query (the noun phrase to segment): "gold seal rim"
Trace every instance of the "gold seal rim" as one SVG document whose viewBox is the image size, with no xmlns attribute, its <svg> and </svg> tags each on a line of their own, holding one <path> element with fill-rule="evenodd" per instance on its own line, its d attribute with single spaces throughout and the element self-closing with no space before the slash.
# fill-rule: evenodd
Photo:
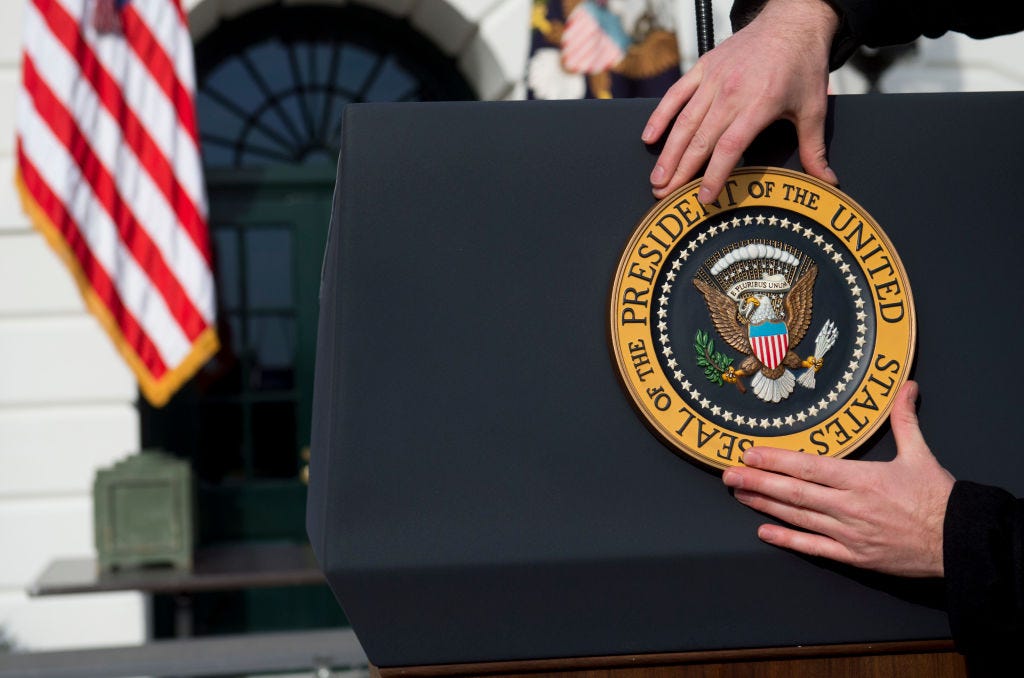
<svg viewBox="0 0 1024 678">
<path fill-rule="evenodd" d="M 916 352 L 917 318 L 909 276 L 889 236 L 870 213 L 843 191 L 806 174 L 784 168 L 765 166 L 740 167 L 730 175 L 727 182 L 757 177 L 765 181 L 772 178 L 790 180 L 818 190 L 839 204 L 847 206 L 879 240 L 902 295 L 905 317 L 898 323 L 900 331 L 882 332 L 877 288 L 869 284 L 865 298 L 869 300 L 874 326 L 872 342 L 865 347 L 864 358 L 868 366 L 861 379 L 843 388 L 850 394 L 840 399 L 835 409 L 821 421 L 782 436 L 752 434 L 731 429 L 695 413 L 701 423 L 740 440 L 755 439 L 753 445 L 791 447 L 785 443 L 823 427 L 838 419 L 845 408 L 849 411 L 851 404 L 869 379 L 880 347 L 887 349 L 895 343 L 900 348 L 899 361 L 892 383 L 883 395 L 884 401 L 870 421 L 824 456 L 844 457 L 853 453 L 872 437 L 887 421 L 899 388 L 908 380 Z M 759 205 L 800 212 L 792 206 L 774 201 L 748 202 L 745 197 L 738 204 L 716 207 L 699 203 L 695 198 L 702 179 L 696 179 L 677 189 L 651 207 L 636 224 L 618 262 L 612 282 L 609 309 L 609 345 L 614 355 L 617 374 L 633 406 L 661 440 L 677 453 L 710 467 L 722 470 L 742 463 L 742 451 L 752 445 L 736 450 L 735 458 L 723 459 L 690 446 L 651 404 L 632 377 L 633 364 L 627 359 L 626 342 L 620 332 L 623 284 L 628 269 L 641 240 L 656 221 L 691 196 L 694 209 L 704 210 L 704 214 L 687 227 L 661 259 L 652 276 L 648 319 L 653 319 L 655 286 L 684 236 L 697 231 L 713 217 Z M 813 221 L 816 229 L 823 229 L 841 242 L 866 283 L 874 278 L 849 242 L 827 224 L 827 218 L 817 218 L 803 214 Z M 651 361 L 660 377 L 655 383 L 671 387 L 669 393 L 685 405 L 689 402 L 664 374 L 656 355 Z M 654 329 L 651 321 L 644 333 L 650 352 L 655 353 Z M 751 180 L 745 185 L 749 191 Z"/>
</svg>

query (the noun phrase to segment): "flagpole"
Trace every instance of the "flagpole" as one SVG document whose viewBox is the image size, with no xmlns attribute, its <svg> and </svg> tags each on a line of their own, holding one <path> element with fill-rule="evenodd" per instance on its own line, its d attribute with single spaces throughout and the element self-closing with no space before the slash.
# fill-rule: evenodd
<svg viewBox="0 0 1024 678">
<path fill-rule="evenodd" d="M 697 35 L 698 55 L 702 56 L 707 52 L 714 48 L 715 42 L 713 21 L 712 0 L 695 0 L 695 4 Z"/>
</svg>

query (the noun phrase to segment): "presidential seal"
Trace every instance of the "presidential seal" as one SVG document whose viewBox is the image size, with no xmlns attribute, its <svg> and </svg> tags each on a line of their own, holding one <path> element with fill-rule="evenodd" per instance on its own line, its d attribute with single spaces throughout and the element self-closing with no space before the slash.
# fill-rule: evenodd
<svg viewBox="0 0 1024 678">
<path fill-rule="evenodd" d="M 676 450 L 718 469 L 742 463 L 743 451 L 757 444 L 845 457 L 885 423 L 898 388 L 906 380 L 913 356 L 916 322 L 910 287 L 899 257 L 882 229 L 868 213 L 842 192 L 809 176 L 786 169 L 753 167 L 734 171 L 717 203 L 704 205 L 696 199 L 700 180 L 688 184 L 657 204 L 642 220 L 624 251 L 614 278 L 610 307 L 611 343 L 621 378 L 633 402 L 655 431 Z"/>
</svg>

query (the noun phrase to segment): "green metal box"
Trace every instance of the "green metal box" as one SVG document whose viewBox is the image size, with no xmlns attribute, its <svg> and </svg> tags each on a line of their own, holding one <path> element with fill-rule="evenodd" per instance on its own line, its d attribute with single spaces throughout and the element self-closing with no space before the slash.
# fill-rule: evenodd
<svg viewBox="0 0 1024 678">
<path fill-rule="evenodd" d="M 193 502 L 193 480 L 190 466 L 187 462 L 158 451 L 144 450 L 97 472 L 93 486 L 95 534 L 98 563 L 101 570 L 150 565 L 171 565 L 178 568 L 190 570 L 192 565 L 194 537 Z"/>
</svg>

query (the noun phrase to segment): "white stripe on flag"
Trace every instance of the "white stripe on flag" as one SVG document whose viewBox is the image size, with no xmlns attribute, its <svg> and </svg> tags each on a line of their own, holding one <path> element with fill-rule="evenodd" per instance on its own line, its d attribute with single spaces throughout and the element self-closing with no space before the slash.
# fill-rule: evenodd
<svg viewBox="0 0 1024 678">
<path fill-rule="evenodd" d="M 563 62 L 566 69 L 572 72 L 590 74 L 601 73 L 615 66 L 623 56 L 622 50 L 603 30 L 597 20 L 586 10 L 581 7 L 571 13 L 562 41 Z"/>
<path fill-rule="evenodd" d="M 186 26 L 182 25 L 180 16 L 176 8 L 169 2 L 156 2 L 148 1 L 130 3 L 129 9 L 135 11 L 143 21 L 147 24 L 166 54 L 171 57 L 174 66 L 177 79 L 190 94 L 194 93 L 195 89 L 193 60 L 193 45 Z"/>
<path fill-rule="evenodd" d="M 120 10 L 128 34 L 97 34 L 91 23 L 95 0 L 25 0 L 23 82 L 18 101 L 19 186 L 26 211 L 38 229 L 68 262 L 91 309 L 96 313 L 137 376 L 144 396 L 159 407 L 217 351 L 214 279 L 210 270 L 204 182 L 195 131 L 194 76 L 191 45 L 179 0 L 133 0 Z"/>
<path fill-rule="evenodd" d="M 109 215 L 98 201 L 64 146 L 53 134 L 48 125 L 32 106 L 30 97 L 23 91 L 17 103 L 22 147 L 53 192 L 62 199 L 65 207 L 75 220 L 83 237 L 93 255 L 110 277 L 126 308 L 133 314 L 168 366 L 174 366 L 188 354 L 191 346 L 160 295 L 144 271 L 125 248 Z"/>
<path fill-rule="evenodd" d="M 177 111 L 164 92 L 152 78 L 146 66 L 140 62 L 123 37 L 99 36 L 87 19 L 84 23 L 83 36 L 108 75 L 121 84 L 124 99 L 139 119 L 173 169 L 175 177 L 200 213 L 205 214 L 205 195 L 200 176 L 194 171 L 200 161 L 199 151 L 190 135 L 177 124 Z M 165 5 L 173 12 L 168 3 L 147 0 L 143 2 L 133 2 L 132 6 L 151 4 Z M 71 0 L 58 0 L 69 13 L 75 14 Z"/>
<path fill-rule="evenodd" d="M 566 68 L 572 72 L 581 72 L 586 68 L 587 60 L 597 47 L 601 32 L 595 21 L 586 16 L 572 21 L 563 36 L 562 45 L 563 58 Z"/>
<path fill-rule="evenodd" d="M 45 28 L 45 24 L 33 5 L 26 6 L 26 24 L 38 37 L 26 43 L 25 52 L 33 61 L 40 76 L 80 123 L 80 128 L 89 140 L 92 150 L 113 177 L 119 193 L 171 268 L 175 271 L 187 295 L 206 322 L 211 323 L 214 318 L 213 275 L 189 234 L 180 227 L 174 212 L 130 148 L 121 141 L 121 130 L 87 82 L 75 76 L 77 67 L 63 47 Z"/>
</svg>

